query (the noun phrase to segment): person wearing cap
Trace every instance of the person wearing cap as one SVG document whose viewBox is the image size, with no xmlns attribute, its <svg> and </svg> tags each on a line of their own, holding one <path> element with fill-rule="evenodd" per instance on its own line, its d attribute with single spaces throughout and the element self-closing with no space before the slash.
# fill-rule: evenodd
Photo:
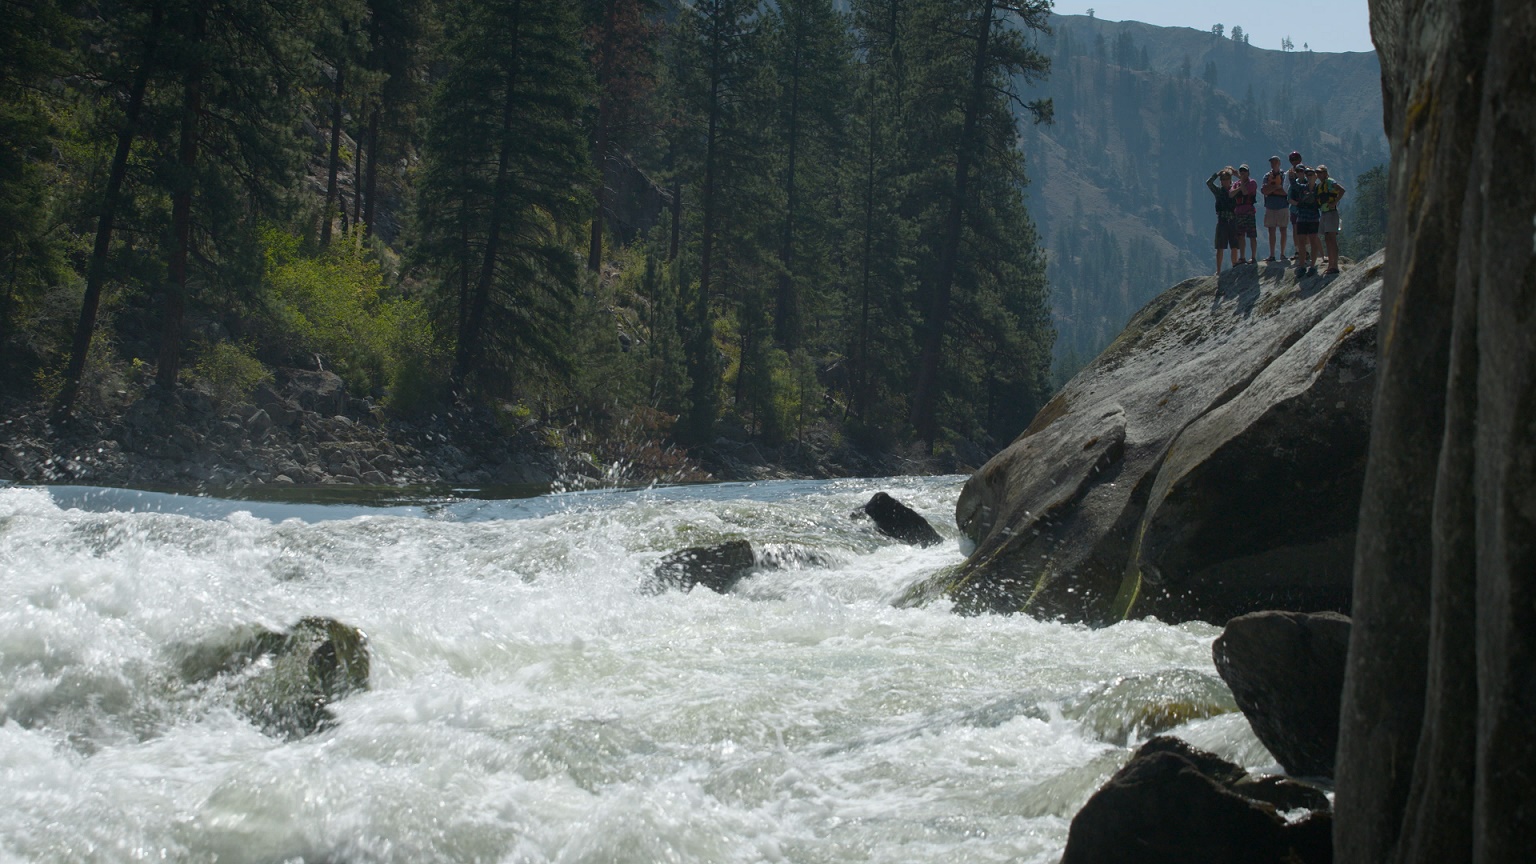
<svg viewBox="0 0 1536 864">
<path fill-rule="evenodd" d="M 1312 275 L 1316 274 L 1315 261 L 1322 251 L 1318 235 L 1321 213 L 1318 201 L 1316 170 L 1305 166 L 1298 166 L 1297 177 L 1292 183 L 1289 192 L 1290 203 L 1296 208 L 1296 241 L 1298 249 L 1297 268 L 1298 275 Z"/>
<path fill-rule="evenodd" d="M 1258 189 L 1258 183 L 1251 178 L 1249 166 L 1243 163 L 1238 169 L 1238 176 L 1231 188 L 1231 193 L 1234 203 L 1234 236 L 1238 244 L 1238 259 L 1233 266 L 1257 262 L 1256 204 Z"/>
<path fill-rule="evenodd" d="M 1276 263 L 1275 244 L 1276 229 L 1280 234 L 1280 252 L 1283 257 L 1287 243 L 1290 226 L 1289 215 L 1289 201 L 1287 195 L 1285 177 L 1281 169 L 1281 158 L 1277 155 L 1269 157 L 1270 170 L 1265 176 L 1261 191 L 1264 198 L 1265 213 L 1264 224 L 1267 230 L 1269 251 L 1267 262 Z"/>
<path fill-rule="evenodd" d="M 1326 249 L 1328 268 L 1324 275 L 1334 275 L 1340 272 L 1339 264 L 1338 237 L 1341 225 L 1338 203 L 1347 190 L 1340 184 L 1331 178 L 1325 165 L 1317 165 L 1318 187 L 1317 195 L 1320 211 L 1320 230 Z"/>
<path fill-rule="evenodd" d="M 1298 178 L 1300 169 L 1304 168 L 1303 159 L 1299 151 L 1292 151 L 1289 155 L 1288 159 L 1290 167 L 1286 175 L 1287 195 L 1291 186 Z M 1289 218 L 1292 237 L 1296 239 L 1296 228 L 1298 220 L 1297 206 L 1288 200 Z M 1296 261 L 1301 258 L 1299 238 L 1293 245 Z M 1284 248 L 1282 244 L 1282 257 L 1284 253 Z"/>
<path fill-rule="evenodd" d="M 1231 190 L 1232 167 L 1228 166 L 1212 174 L 1205 183 L 1215 199 L 1216 224 L 1214 243 L 1216 254 L 1216 275 L 1220 276 L 1223 252 L 1228 249 L 1232 250 L 1231 254 L 1235 267 L 1238 241 L 1235 235 L 1234 201 Z"/>
</svg>

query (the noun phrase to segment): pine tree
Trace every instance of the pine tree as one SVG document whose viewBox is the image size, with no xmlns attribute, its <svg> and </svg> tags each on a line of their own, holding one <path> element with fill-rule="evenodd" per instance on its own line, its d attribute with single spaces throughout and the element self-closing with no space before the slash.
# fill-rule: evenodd
<svg viewBox="0 0 1536 864">
<path fill-rule="evenodd" d="M 806 275 L 820 275 L 823 285 L 827 278 L 809 261 L 796 260 L 804 241 L 802 223 L 823 221 L 828 199 L 811 195 L 808 201 L 801 193 L 807 175 L 824 190 L 833 183 L 830 168 L 839 155 L 849 75 L 849 50 L 846 40 L 846 25 L 829 0 L 781 0 L 769 19 L 768 47 L 777 73 L 780 106 L 778 129 L 783 162 L 782 175 L 783 219 L 778 253 L 779 265 L 774 310 L 776 344 L 789 352 L 801 348 L 805 297 Z"/>
<path fill-rule="evenodd" d="M 245 276 L 252 275 L 257 221 L 276 211 L 300 160 L 293 133 L 299 122 L 301 93 L 292 83 L 303 79 L 310 54 L 314 6 L 301 0 L 227 0 L 167 5 L 161 69 L 168 84 L 163 89 L 171 128 L 162 180 L 172 204 L 165 277 L 161 293 L 162 325 L 155 382 L 167 392 L 177 385 L 184 346 L 183 334 L 194 265 L 206 267 L 205 284 L 220 288 L 248 282 L 235 264 L 236 255 L 246 256 Z"/>
<path fill-rule="evenodd" d="M 429 21 L 435 18 L 437 0 L 368 0 L 367 30 L 368 51 L 363 65 L 376 80 L 375 92 L 367 99 L 364 112 L 368 119 L 363 141 L 366 151 L 361 181 L 362 212 L 360 219 L 368 236 L 375 233 L 379 217 L 380 181 L 381 167 L 400 181 L 398 166 L 401 154 L 417 141 L 416 129 L 421 107 L 425 100 L 423 66 L 428 53 Z"/>
<path fill-rule="evenodd" d="M 655 0 L 587 0 L 587 35 L 597 87 L 597 104 L 592 135 L 593 160 L 598 179 L 595 189 L 587 264 L 589 271 L 599 271 L 602 259 L 604 229 L 608 206 L 608 176 L 613 151 L 624 146 L 643 121 L 647 100 L 655 85 L 655 41 L 658 28 L 653 20 Z"/>
<path fill-rule="evenodd" d="M 52 208 L 47 160 L 50 141 L 49 104 L 54 101 L 52 84 L 69 69 L 69 57 L 55 46 L 67 43 L 75 27 L 56 1 L 5 4 L 0 21 L 0 284 L 0 361 L 6 360 L 15 332 L 16 310 L 25 298 L 57 279 L 63 253 L 47 229 L 47 213 Z"/>
<path fill-rule="evenodd" d="M 590 75 L 581 55 L 576 10 L 562 0 L 465 0 L 453 11 L 444 61 L 452 64 L 434 96 L 419 205 L 424 254 L 441 275 L 442 297 L 456 299 L 454 378 L 462 384 L 475 374 L 486 384 L 515 369 L 531 379 L 537 371 L 555 379 L 565 374 L 569 360 L 569 312 L 577 281 L 577 262 L 566 244 L 569 234 L 588 214 L 592 176 L 586 143 L 577 119 L 590 93 Z"/>
<path fill-rule="evenodd" d="M 937 402 L 954 290 L 961 270 L 977 263 L 964 243 L 968 218 L 974 223 L 989 203 L 973 185 L 979 163 L 992 151 L 1013 154 L 1014 118 L 1007 100 L 998 97 L 998 90 L 1011 87 L 1015 79 L 1034 80 L 1046 74 L 1050 60 L 1026 44 L 1009 18 L 1026 29 L 1045 30 L 1050 3 L 999 0 L 935 3 L 936 16 L 927 19 L 931 67 L 937 74 L 931 90 L 937 97 L 929 119 L 938 129 L 958 119 L 958 129 L 950 127 L 945 156 L 953 160 L 942 196 L 947 200 L 942 222 L 935 227 L 933 268 L 925 286 L 920 362 L 913 391 L 910 421 L 920 437 L 931 446 L 938 436 Z M 1018 101 L 1039 120 L 1049 119 L 1051 106 L 1047 103 Z M 945 55 L 964 58 L 966 69 L 958 69 Z M 1015 182 L 1023 182 L 1019 171 L 1005 172 Z"/>
<path fill-rule="evenodd" d="M 330 120 L 326 196 L 321 212 L 320 243 L 322 249 L 330 244 L 338 204 L 342 205 L 340 214 L 345 224 L 345 206 L 339 200 L 340 145 L 349 87 L 359 89 L 362 57 L 365 47 L 362 37 L 362 23 L 367 11 L 361 0 L 327 0 L 328 5 L 321 8 L 327 13 L 319 17 L 322 25 L 316 44 L 318 58 L 329 79 L 330 101 L 329 110 Z"/>
<path fill-rule="evenodd" d="M 61 389 L 56 397 L 54 411 L 57 418 L 67 417 L 73 411 L 96 327 L 102 291 L 105 283 L 114 228 L 123 196 L 129 160 L 136 137 L 150 79 L 163 61 L 156 50 L 164 36 L 165 3 L 161 0 L 139 3 L 129 2 L 107 8 L 100 24 L 106 32 L 98 34 L 102 47 L 115 46 L 133 59 L 126 68 L 113 60 L 122 55 L 106 50 L 90 51 L 90 60 L 107 61 L 101 77 L 126 87 L 126 103 L 117 125 L 115 149 L 96 208 L 95 241 L 87 269 L 85 292 Z"/>
<path fill-rule="evenodd" d="M 691 312 L 686 351 L 690 382 L 689 409 L 680 431 L 685 441 L 706 441 L 720 409 L 721 373 L 715 341 L 715 304 L 725 270 L 722 259 L 728 240 L 727 229 L 738 192 L 746 191 L 738 182 L 753 176 L 749 158 L 755 155 L 750 133 L 753 118 L 749 102 L 755 95 L 753 81 L 760 68 L 755 61 L 758 9 L 755 0 L 700 0 L 682 18 L 679 32 L 684 100 L 699 127 L 698 230 L 698 287 L 688 302 Z M 739 328 L 748 339 L 759 329 L 755 321 Z"/>
<path fill-rule="evenodd" d="M 1341 253 L 1357 260 L 1365 258 L 1385 246 L 1387 214 L 1387 178 L 1385 166 L 1377 165 L 1360 175 L 1355 181 L 1354 188 L 1348 192 L 1348 212 L 1341 235 Z"/>
</svg>

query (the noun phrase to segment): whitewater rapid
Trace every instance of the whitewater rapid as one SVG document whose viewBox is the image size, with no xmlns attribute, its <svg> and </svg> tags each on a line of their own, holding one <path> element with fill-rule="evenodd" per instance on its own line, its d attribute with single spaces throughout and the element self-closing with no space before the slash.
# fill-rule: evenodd
<svg viewBox="0 0 1536 864">
<path fill-rule="evenodd" d="M 1074 812 L 1149 733 L 1150 718 L 1170 717 L 1180 736 L 1254 769 L 1273 766 L 1211 668 L 1212 627 L 1141 621 L 1098 630 L 1015 617 L 959 617 L 943 606 L 898 610 L 890 602 L 913 582 L 963 560 L 952 514 L 962 477 L 743 484 L 551 495 L 502 501 L 450 497 L 375 505 L 222 500 L 85 488 L 0 488 L 0 862 L 154 861 L 285 862 L 1055 862 Z M 267 736 L 237 711 L 226 689 L 190 686 L 176 672 L 185 650 L 255 624 L 276 630 L 318 614 L 365 630 L 372 650 L 371 689 L 338 702 L 334 729 L 292 741 Z M 648 597 L 635 586 L 667 552 L 735 538 L 821 552 L 834 566 L 760 572 L 724 596 L 703 589 Z M 896 544 L 847 514 L 882 489 L 925 514 L 947 541 L 927 550 Z"/>
</svg>

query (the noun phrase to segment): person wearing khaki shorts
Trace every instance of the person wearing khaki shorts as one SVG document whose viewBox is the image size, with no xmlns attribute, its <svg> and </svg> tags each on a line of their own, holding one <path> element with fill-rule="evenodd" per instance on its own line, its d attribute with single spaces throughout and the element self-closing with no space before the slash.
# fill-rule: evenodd
<svg viewBox="0 0 1536 864">
<path fill-rule="evenodd" d="M 1318 165 L 1317 169 L 1318 183 L 1318 191 L 1317 195 L 1321 213 L 1319 229 L 1325 243 L 1328 266 L 1325 275 L 1339 274 L 1340 270 L 1339 264 L 1338 237 L 1341 225 L 1341 220 L 1337 205 L 1346 191 L 1344 187 L 1329 177 L 1326 165 Z"/>
</svg>

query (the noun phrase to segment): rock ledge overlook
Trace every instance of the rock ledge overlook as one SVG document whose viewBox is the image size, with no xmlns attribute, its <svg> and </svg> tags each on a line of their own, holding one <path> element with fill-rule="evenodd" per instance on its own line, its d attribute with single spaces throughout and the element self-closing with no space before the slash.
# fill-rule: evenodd
<svg viewBox="0 0 1536 864">
<path fill-rule="evenodd" d="M 1222 622 L 1264 608 L 1348 612 L 1355 530 L 1369 437 L 1383 256 L 1380 252 L 1337 276 L 1300 276 L 1276 264 L 1250 266 L 1177 284 L 1134 316 L 1118 339 L 1050 401 L 1023 434 L 969 479 L 956 505 L 957 525 L 977 546 L 961 568 L 911 596 L 951 596 L 962 611 L 1027 612 L 1037 616 L 1100 624 L 1133 617 Z"/>
</svg>

